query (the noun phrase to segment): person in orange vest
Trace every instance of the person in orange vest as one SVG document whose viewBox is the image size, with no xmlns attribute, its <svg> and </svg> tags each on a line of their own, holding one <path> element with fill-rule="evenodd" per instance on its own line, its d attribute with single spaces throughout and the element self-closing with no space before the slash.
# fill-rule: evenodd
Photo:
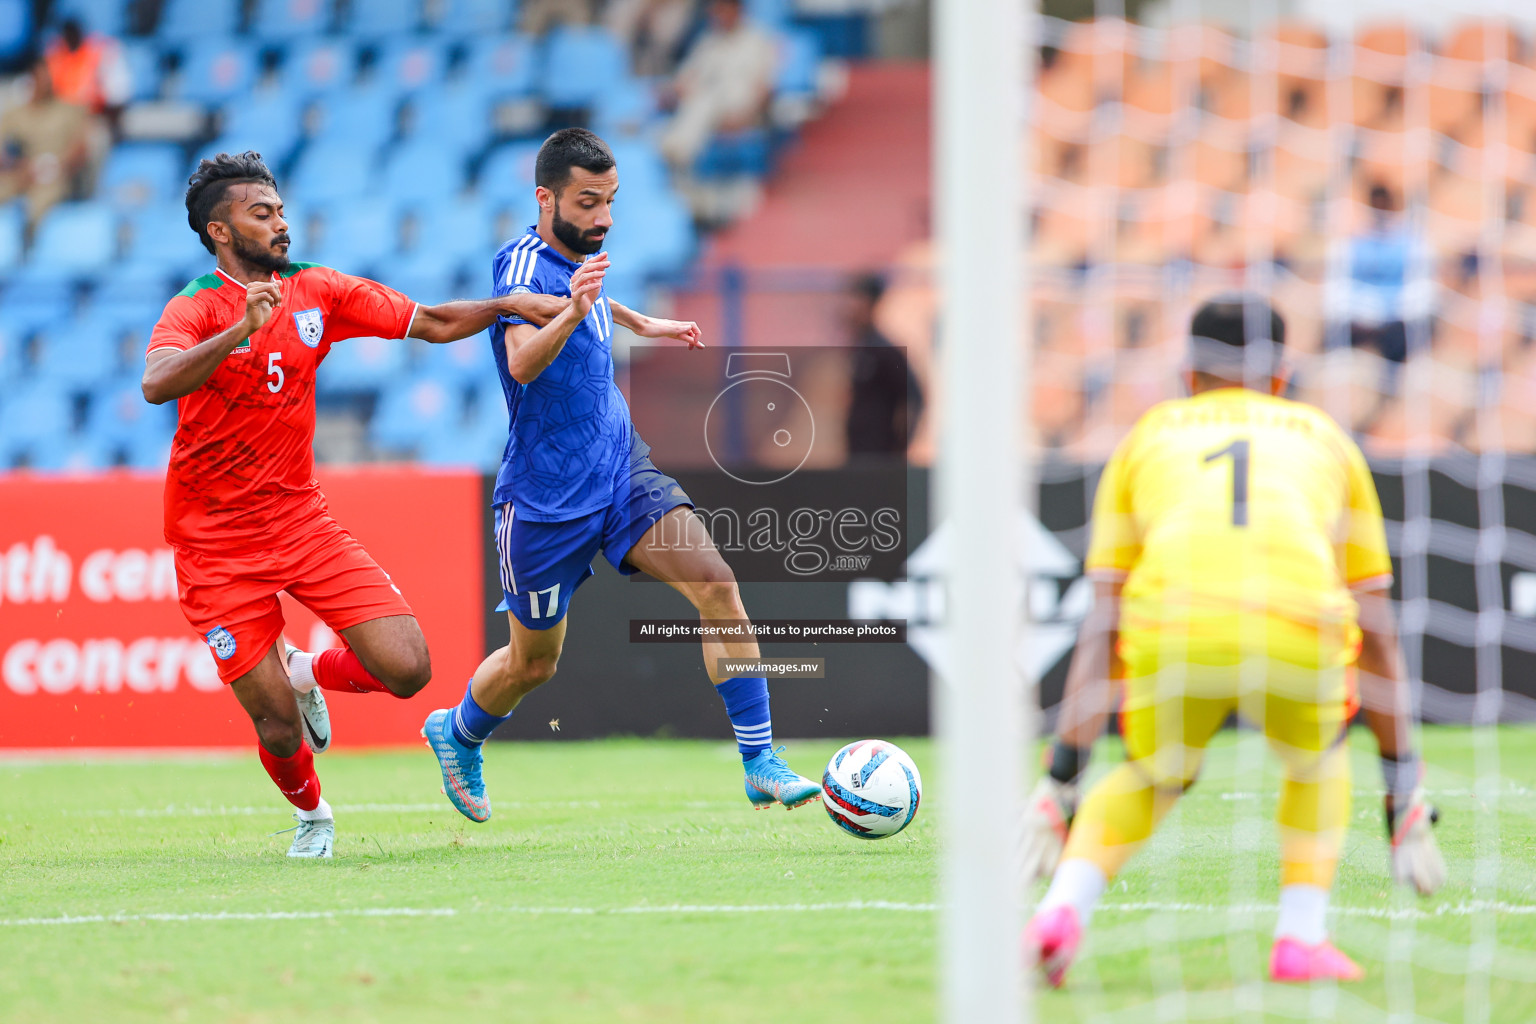
<svg viewBox="0 0 1536 1024">
<path fill-rule="evenodd" d="M 78 18 L 68 18 L 61 26 L 60 33 L 47 48 L 45 58 L 55 91 L 61 99 L 87 107 L 94 115 L 105 115 L 113 119 L 130 95 L 130 82 L 126 64 L 117 40 L 99 33 L 87 34 Z"/>
</svg>

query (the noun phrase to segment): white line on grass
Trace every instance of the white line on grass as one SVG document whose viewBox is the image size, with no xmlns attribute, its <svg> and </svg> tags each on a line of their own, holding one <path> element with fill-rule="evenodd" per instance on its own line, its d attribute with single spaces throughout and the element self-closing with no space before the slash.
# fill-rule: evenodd
<svg viewBox="0 0 1536 1024">
<path fill-rule="evenodd" d="M 139 818 L 253 816 L 271 815 L 284 818 L 286 808 L 278 805 L 254 806 L 189 806 L 168 805 L 161 807 L 67 810 L 60 812 L 67 817 L 107 818 L 112 817 Z M 446 801 L 415 803 L 369 803 L 332 805 L 338 813 L 399 813 L 412 814 L 441 813 L 453 809 Z M 587 800 L 586 801 L 498 801 L 497 807 L 512 810 L 539 810 L 558 809 L 587 810 L 600 809 L 605 805 L 600 801 Z M 666 806 L 700 809 L 737 806 L 735 801 L 687 801 Z"/>
<path fill-rule="evenodd" d="M 388 917 L 449 917 L 461 915 L 560 916 L 790 913 L 879 911 L 929 913 L 938 910 L 938 904 L 874 900 L 816 903 L 766 904 L 679 904 L 614 907 L 546 907 L 528 906 L 452 908 L 345 908 L 312 911 L 216 912 L 63 915 L 52 917 L 0 919 L 0 927 L 11 927 L 158 922 L 280 921 L 318 919 Z M 1384 919 L 1426 919 L 1440 917 L 1464 917 L 1487 913 L 1511 915 L 1536 915 L 1536 904 L 1512 904 L 1500 901 L 1466 901 L 1425 910 L 1420 908 L 1334 907 L 1331 912 L 1339 916 Z M 1275 913 L 1278 908 L 1272 904 L 1232 905 L 1146 901 L 1103 904 L 1098 913 L 1131 913 L 1148 912 L 1204 914 Z"/>
</svg>

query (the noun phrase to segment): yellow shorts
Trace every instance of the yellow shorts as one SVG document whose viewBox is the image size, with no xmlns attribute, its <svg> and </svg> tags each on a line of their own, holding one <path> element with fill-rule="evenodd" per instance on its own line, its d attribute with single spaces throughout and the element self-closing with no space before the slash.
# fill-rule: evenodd
<svg viewBox="0 0 1536 1024">
<path fill-rule="evenodd" d="M 1342 683 L 1321 676 L 1346 670 L 1305 670 L 1295 666 L 1269 664 L 1236 668 L 1217 668 L 1195 665 L 1171 666 L 1154 675 L 1126 677 L 1120 724 L 1128 758 L 1159 788 L 1186 789 L 1197 777 L 1208 741 L 1232 714 L 1263 730 L 1291 777 L 1304 777 L 1320 762 L 1322 755 L 1340 745 L 1353 709 L 1347 677 Z M 1297 698 L 1293 693 L 1316 693 L 1319 699 Z M 1310 684 L 1301 676 L 1307 672 L 1312 678 Z"/>
</svg>

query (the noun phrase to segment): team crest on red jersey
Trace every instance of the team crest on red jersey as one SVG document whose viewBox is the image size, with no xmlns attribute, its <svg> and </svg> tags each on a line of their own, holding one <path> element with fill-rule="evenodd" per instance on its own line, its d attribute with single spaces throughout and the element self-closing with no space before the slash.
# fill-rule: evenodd
<svg viewBox="0 0 1536 1024">
<path fill-rule="evenodd" d="M 322 311 L 318 308 L 297 311 L 293 314 L 300 339 L 309 347 L 313 348 L 317 347 L 323 335 L 324 329 Z"/>
</svg>

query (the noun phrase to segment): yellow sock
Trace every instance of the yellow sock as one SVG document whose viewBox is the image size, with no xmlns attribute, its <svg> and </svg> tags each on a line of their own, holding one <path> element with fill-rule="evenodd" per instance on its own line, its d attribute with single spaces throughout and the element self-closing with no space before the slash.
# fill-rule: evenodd
<svg viewBox="0 0 1536 1024">
<path fill-rule="evenodd" d="M 1077 811 L 1062 859 L 1085 859 L 1098 866 L 1107 878 L 1113 878 L 1147 838 L 1180 795 L 1177 791 L 1158 790 L 1151 786 L 1142 771 L 1124 762 L 1092 788 Z"/>
</svg>

